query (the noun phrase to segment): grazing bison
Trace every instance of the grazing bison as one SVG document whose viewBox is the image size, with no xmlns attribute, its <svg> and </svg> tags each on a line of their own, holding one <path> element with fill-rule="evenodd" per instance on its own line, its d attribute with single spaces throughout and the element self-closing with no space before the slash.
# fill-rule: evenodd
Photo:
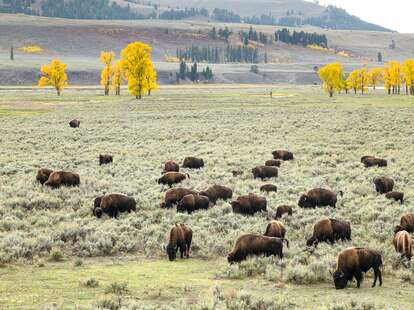
<svg viewBox="0 0 414 310">
<path fill-rule="evenodd" d="M 375 278 L 372 287 L 376 286 L 377 277 L 379 280 L 379 285 L 382 286 L 382 277 L 380 268 L 382 265 L 382 259 L 381 254 L 377 251 L 365 248 L 357 248 L 353 247 L 344 250 L 339 253 L 337 260 L 337 267 L 333 274 L 333 277 L 336 289 L 344 289 L 347 285 L 348 281 L 351 281 L 354 276 L 357 282 L 358 289 L 363 279 L 363 273 L 365 273 L 372 268 L 374 271 Z"/>
<path fill-rule="evenodd" d="M 374 178 L 373 182 L 375 185 L 376 191 L 381 194 L 385 194 L 392 191 L 394 187 L 394 180 L 389 177 L 383 176 L 382 177 L 378 177 Z"/>
<path fill-rule="evenodd" d="M 163 203 L 161 203 L 161 207 L 164 208 L 171 208 L 180 201 L 181 201 L 184 196 L 191 194 L 197 195 L 198 194 L 196 191 L 184 188 L 173 188 L 168 190 L 165 194 L 165 198 Z"/>
<path fill-rule="evenodd" d="M 363 156 L 361 159 L 361 161 L 364 165 L 367 168 L 375 166 L 382 167 L 386 167 L 387 165 L 387 160 L 373 157 L 374 156 Z"/>
<path fill-rule="evenodd" d="M 268 178 L 277 177 L 278 175 L 278 170 L 276 167 L 262 166 L 258 166 L 252 169 L 252 173 L 254 177 L 254 179 L 259 178 L 263 180 L 264 179 Z"/>
<path fill-rule="evenodd" d="M 180 183 L 186 179 L 187 177 L 190 178 L 189 174 L 186 173 L 186 174 L 178 172 L 166 172 L 162 177 L 157 180 L 158 184 L 162 184 L 164 185 L 168 184 L 170 187 L 174 184 L 176 184 Z"/>
<path fill-rule="evenodd" d="M 396 201 L 400 201 L 401 204 L 405 203 L 404 202 L 404 193 L 400 192 L 390 192 L 386 193 L 385 197 L 388 199 L 392 199 Z"/>
<path fill-rule="evenodd" d="M 166 241 L 167 245 L 166 250 L 169 260 L 172 261 L 176 259 L 176 255 L 178 248 L 180 251 L 181 259 L 185 257 L 189 258 L 190 249 L 192 241 L 192 237 L 193 233 L 190 227 L 184 224 L 175 224 L 171 229 Z"/>
<path fill-rule="evenodd" d="M 272 152 L 272 154 L 275 160 L 279 159 L 284 161 L 293 160 L 294 158 L 293 153 L 286 150 L 276 150 Z"/>
<path fill-rule="evenodd" d="M 232 251 L 228 255 L 228 259 L 227 257 L 229 263 L 237 263 L 245 260 L 248 256 L 253 255 L 278 256 L 283 259 L 283 241 L 286 241 L 287 247 L 289 247 L 289 243 L 287 239 L 277 238 L 251 234 L 246 234 L 239 237 L 236 242 Z"/>
<path fill-rule="evenodd" d="M 199 169 L 203 167 L 204 167 L 204 163 L 203 159 L 194 157 L 187 157 L 184 159 L 183 166 L 185 168 L 195 169 Z"/>
<path fill-rule="evenodd" d="M 400 253 L 402 257 L 408 258 L 406 259 L 410 261 L 412 256 L 412 240 L 410 235 L 407 231 L 403 230 L 405 231 L 400 231 L 396 233 L 393 242 L 396 252 Z"/>
<path fill-rule="evenodd" d="M 182 212 L 180 213 L 186 212 L 190 214 L 195 211 L 198 210 L 203 209 L 205 210 L 209 208 L 209 198 L 205 196 L 196 194 L 190 194 L 185 196 L 178 202 L 177 207 L 177 212 Z"/>
<path fill-rule="evenodd" d="M 413 233 L 414 231 L 414 213 L 409 213 L 411 214 L 406 214 L 402 216 L 400 220 L 400 224 L 395 227 L 394 230 L 395 233 L 399 232 L 404 230 L 410 233 Z"/>
<path fill-rule="evenodd" d="M 52 175 L 53 171 L 53 170 L 45 168 L 42 168 L 37 171 L 36 180 L 43 185 L 48 179 L 51 173 Z"/>
<path fill-rule="evenodd" d="M 345 241 L 346 240 L 351 240 L 351 226 L 349 222 L 332 219 L 324 219 L 319 221 L 314 225 L 314 229 L 313 234 L 307 241 L 307 246 L 314 246 L 316 247 L 319 242 L 328 242 L 332 244 L 339 240 Z"/>
<path fill-rule="evenodd" d="M 314 208 L 319 207 L 330 206 L 334 208 L 336 207 L 337 199 L 337 194 L 329 190 L 319 188 L 315 189 L 311 189 L 308 193 L 301 196 L 298 205 L 302 208 Z M 343 197 L 343 192 L 341 191 L 338 193 Z"/>
<path fill-rule="evenodd" d="M 80 178 L 78 174 L 70 172 L 60 171 L 56 171 L 51 173 L 48 179 L 44 184 L 45 186 L 49 186 L 53 188 L 58 188 L 61 186 L 79 186 L 80 182 Z"/>
<path fill-rule="evenodd" d="M 162 173 L 163 174 L 167 173 L 168 172 L 179 172 L 179 166 L 175 161 L 169 160 L 171 161 L 167 161 L 164 165 L 164 169 Z"/>
<path fill-rule="evenodd" d="M 279 160 L 268 160 L 265 162 L 265 166 L 278 167 L 282 166 L 281 165 L 281 161 Z"/>
<path fill-rule="evenodd" d="M 243 171 L 239 170 L 233 170 L 232 173 L 233 177 L 235 177 L 243 175 Z"/>
<path fill-rule="evenodd" d="M 201 191 L 200 194 L 201 195 L 208 197 L 210 201 L 214 204 L 220 199 L 225 200 L 231 199 L 233 195 L 233 193 L 232 189 L 225 186 L 218 185 L 214 185 L 205 190 L 206 191 Z"/>
<path fill-rule="evenodd" d="M 277 186 L 270 184 L 265 184 L 260 187 L 260 191 L 265 192 L 277 192 Z"/>
<path fill-rule="evenodd" d="M 245 215 L 253 215 L 258 212 L 265 211 L 266 211 L 267 207 L 267 202 L 265 197 L 261 197 L 256 195 L 256 194 L 251 193 L 243 196 L 239 196 L 236 201 L 232 201 L 231 204 L 233 212 Z"/>
<path fill-rule="evenodd" d="M 111 155 L 99 155 L 99 165 L 109 164 L 113 162 L 113 156 Z"/>
<path fill-rule="evenodd" d="M 267 226 L 264 236 L 281 238 L 285 238 L 286 230 L 282 222 L 278 221 L 271 221 Z"/>
<path fill-rule="evenodd" d="M 97 218 L 101 218 L 104 213 L 113 218 L 117 218 L 119 213 L 120 213 L 136 211 L 136 202 L 134 198 L 126 196 L 127 195 L 115 193 L 110 193 L 112 194 L 108 194 L 101 196 L 97 197 L 94 201 L 94 206 L 93 213 Z"/>
<path fill-rule="evenodd" d="M 73 128 L 78 128 L 80 125 L 80 121 L 76 119 L 72 120 L 69 122 L 70 127 Z"/>
<path fill-rule="evenodd" d="M 293 214 L 293 210 L 291 206 L 285 205 L 280 205 L 282 206 L 278 206 L 277 211 L 276 209 L 275 219 L 280 219 L 285 214 L 287 214 L 291 216 Z"/>
</svg>

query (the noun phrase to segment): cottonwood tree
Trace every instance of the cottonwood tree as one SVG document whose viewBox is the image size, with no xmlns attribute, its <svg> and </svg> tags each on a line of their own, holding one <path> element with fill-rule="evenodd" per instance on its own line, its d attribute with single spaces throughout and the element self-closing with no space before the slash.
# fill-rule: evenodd
<svg viewBox="0 0 414 310">
<path fill-rule="evenodd" d="M 63 63 L 58 59 L 54 59 L 49 65 L 43 65 L 41 68 L 42 77 L 40 79 L 38 83 L 39 87 L 51 86 L 55 88 L 58 96 L 60 96 L 63 90 L 67 85 L 67 76 L 66 71 L 67 65 Z"/>
<path fill-rule="evenodd" d="M 377 68 L 373 68 L 369 69 L 368 74 L 369 85 L 371 85 L 375 91 L 376 89 L 376 88 L 383 80 L 384 76 L 384 72 L 383 68 L 375 67 Z"/>
<path fill-rule="evenodd" d="M 110 87 L 111 83 L 111 79 L 113 72 L 112 64 L 115 58 L 115 52 L 111 51 L 112 52 L 108 52 L 102 51 L 100 55 L 100 59 L 101 61 L 104 65 L 104 67 L 101 73 L 101 84 L 104 88 L 104 92 L 105 96 L 108 96 L 109 94 Z"/>
<path fill-rule="evenodd" d="M 333 97 L 334 93 L 341 90 L 343 85 L 343 74 L 344 76 L 342 64 L 338 63 L 332 63 L 334 64 L 329 64 L 320 69 L 319 68 L 318 74 L 320 78 L 323 83 L 323 87 L 330 97 Z"/>
<path fill-rule="evenodd" d="M 404 81 L 406 88 L 406 94 L 414 95 L 414 59 L 407 59 L 404 63 L 402 69 L 404 77 Z"/>
<path fill-rule="evenodd" d="M 113 69 L 112 83 L 112 87 L 115 92 L 115 95 L 119 96 L 121 93 L 121 86 L 123 79 L 123 74 L 122 65 L 120 61 L 118 61 L 118 62 L 114 64 Z"/>
</svg>

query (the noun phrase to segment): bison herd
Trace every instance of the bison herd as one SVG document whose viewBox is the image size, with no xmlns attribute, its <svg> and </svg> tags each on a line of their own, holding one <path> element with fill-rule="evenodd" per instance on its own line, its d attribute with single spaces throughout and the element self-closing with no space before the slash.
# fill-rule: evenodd
<svg viewBox="0 0 414 310">
<path fill-rule="evenodd" d="M 191 177 L 188 173 L 180 173 L 180 166 L 172 160 L 165 162 L 161 177 L 157 180 L 158 184 L 166 185 L 170 187 L 165 193 L 161 208 L 172 208 L 176 206 L 177 212 L 184 212 L 190 214 L 198 210 L 205 210 L 216 204 L 218 200 L 229 200 L 233 198 L 233 189 L 220 185 L 214 185 L 199 192 L 194 190 L 181 187 L 172 187 Z M 268 224 L 263 235 L 253 234 L 244 234 L 237 239 L 232 250 L 227 257 L 228 263 L 238 263 L 253 255 L 277 256 L 283 259 L 283 247 L 285 242 L 288 248 L 290 243 L 285 237 L 287 231 L 281 220 L 285 214 L 291 216 L 294 212 L 292 206 L 282 205 L 277 208 L 273 221 Z M 383 264 L 381 254 L 377 251 L 366 248 L 356 248 L 352 247 L 338 253 L 336 270 L 331 274 L 336 288 L 341 289 L 346 287 L 348 282 L 355 278 L 359 288 L 365 272 L 373 268 L 375 276 L 373 287 L 377 281 L 382 285 L 381 268 Z M 346 241 L 351 241 L 351 223 L 347 221 L 329 218 L 318 220 L 314 225 L 313 234 L 306 241 L 307 247 L 316 248 L 320 242 L 326 242 L 332 244 L 339 240 Z M 137 204 L 134 198 L 119 193 L 110 193 L 98 197 L 94 200 L 92 214 L 100 219 L 104 214 L 115 219 L 122 212 L 137 212 Z M 184 224 L 175 224 L 167 235 L 165 249 L 169 260 L 175 260 L 179 249 L 181 258 L 189 258 L 193 234 L 191 228 Z M 396 251 L 409 260 L 411 259 L 411 237 L 409 233 L 414 232 L 414 214 L 406 214 L 400 219 L 400 224 L 395 227 L 394 247 Z M 38 170 L 36 180 L 43 185 L 54 189 L 63 186 L 78 186 L 81 182 L 78 174 L 70 172 L 58 171 L 43 168 Z M 300 196 L 298 203 L 299 208 L 337 207 L 338 195 L 334 192 L 321 188 L 315 188 Z M 293 153 L 285 150 L 272 151 L 273 159 L 267 160 L 263 166 L 259 165 L 251 170 L 252 177 L 264 180 L 278 177 L 279 169 L 282 165 L 282 161 L 294 160 Z M 240 196 L 230 202 L 233 212 L 242 215 L 254 215 L 255 213 L 267 211 L 267 202 L 266 197 L 251 193 Z M 404 203 L 404 193 L 394 192 L 394 180 L 386 176 L 375 177 L 373 183 L 377 192 L 391 199 Z M 366 168 L 375 166 L 380 167 L 387 167 L 387 160 L 382 159 L 371 156 L 365 156 L 360 159 Z M 181 167 L 189 169 L 202 169 L 205 164 L 203 159 L 194 157 L 186 157 Z M 260 191 L 265 193 L 277 192 L 277 186 L 272 184 L 265 184 L 260 187 Z M 99 155 L 99 165 L 113 163 L 113 155 Z M 73 120 L 69 123 L 72 128 L 79 127 L 81 121 Z M 234 177 L 243 175 L 243 171 L 235 169 L 232 173 Z M 345 194 L 339 191 L 340 198 Z"/>
</svg>

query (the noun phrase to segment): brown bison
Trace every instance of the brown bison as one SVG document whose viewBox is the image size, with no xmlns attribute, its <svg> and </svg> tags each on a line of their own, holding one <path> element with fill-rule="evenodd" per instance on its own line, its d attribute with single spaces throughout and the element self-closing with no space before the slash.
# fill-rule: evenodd
<svg viewBox="0 0 414 310">
<path fill-rule="evenodd" d="M 239 170 L 233 170 L 232 173 L 233 177 L 242 176 L 243 175 L 243 171 Z"/>
<path fill-rule="evenodd" d="M 194 157 L 187 157 L 184 159 L 183 166 L 185 168 L 195 169 L 199 169 L 203 167 L 204 167 L 204 163 L 203 159 Z"/>
<path fill-rule="evenodd" d="M 163 174 L 167 173 L 168 172 L 179 172 L 179 166 L 175 161 L 169 160 L 171 161 L 167 161 L 164 165 L 164 169 L 162 173 Z"/>
<path fill-rule="evenodd" d="M 177 207 L 177 212 L 182 212 L 180 213 L 186 212 L 190 214 L 195 211 L 198 210 L 203 209 L 205 210 L 209 208 L 209 198 L 205 196 L 196 194 L 190 194 L 185 196 L 178 202 Z"/>
<path fill-rule="evenodd" d="M 289 243 L 287 239 L 277 238 L 251 234 L 246 234 L 239 237 L 236 242 L 232 251 L 229 253 L 227 258 L 229 263 L 237 263 L 245 260 L 248 256 L 253 255 L 278 256 L 283 259 L 283 242 L 286 241 L 287 247 L 289 247 Z"/>
<path fill-rule="evenodd" d="M 78 174 L 70 172 L 60 171 L 56 171 L 51 173 L 48 179 L 44 184 L 45 186 L 49 186 L 53 188 L 58 188 L 61 186 L 79 186 L 80 182 L 80 178 Z"/>
<path fill-rule="evenodd" d="M 363 156 L 361 159 L 361 161 L 364 165 L 367 168 L 375 166 L 382 167 L 386 167 L 387 165 L 387 160 L 373 157 L 374 156 Z"/>
<path fill-rule="evenodd" d="M 319 188 L 315 189 L 311 189 L 308 193 L 301 196 L 298 205 L 302 208 L 314 208 L 319 207 L 330 206 L 334 208 L 336 207 L 337 199 L 337 194 L 329 190 Z M 338 193 L 343 197 L 343 192 L 341 191 Z"/>
<path fill-rule="evenodd" d="M 279 176 L 278 175 L 278 170 L 276 167 L 262 166 L 258 166 L 252 169 L 252 173 L 254 177 L 254 179 L 259 178 L 263 180 L 264 179 L 275 177 Z"/>
<path fill-rule="evenodd" d="M 380 177 L 378 177 L 374 178 L 373 182 L 375 185 L 376 191 L 381 194 L 385 194 L 392 191 L 394 187 L 394 181 L 392 178 L 384 176 Z"/>
<path fill-rule="evenodd" d="M 103 165 L 112 163 L 113 161 L 113 156 L 111 155 L 99 155 L 99 165 Z"/>
<path fill-rule="evenodd" d="M 351 226 L 349 222 L 333 219 L 324 219 L 319 221 L 314 225 L 314 229 L 313 234 L 307 241 L 307 246 L 314 246 L 316 247 L 319 242 L 328 242 L 332 244 L 339 240 L 345 241 L 346 240 L 351 240 Z"/>
<path fill-rule="evenodd" d="M 169 185 L 171 188 L 173 184 L 177 184 L 180 183 L 186 179 L 187 177 L 190 178 L 189 174 L 187 172 L 186 174 L 178 172 L 166 172 L 162 177 L 157 180 L 158 184 Z"/>
<path fill-rule="evenodd" d="M 205 190 L 206 191 L 201 191 L 200 194 L 201 195 L 208 197 L 210 201 L 214 204 L 220 199 L 225 200 L 231 199 L 233 195 L 233 193 L 232 189 L 225 186 L 218 185 L 214 185 Z"/>
<path fill-rule="evenodd" d="M 281 161 L 279 160 L 268 160 L 265 162 L 265 166 L 278 167 L 282 166 L 281 165 Z"/>
<path fill-rule="evenodd" d="M 168 190 L 165 194 L 165 198 L 163 203 L 161 203 L 161 207 L 164 208 L 171 208 L 180 201 L 181 201 L 184 196 L 191 194 L 197 195 L 198 194 L 196 191 L 184 188 L 173 188 Z"/>
<path fill-rule="evenodd" d="M 379 285 L 382 286 L 382 277 L 381 273 L 382 259 L 381 254 L 377 251 L 365 248 L 357 248 L 353 247 L 344 250 L 339 253 L 337 260 L 337 267 L 334 273 L 332 274 L 336 289 L 344 289 L 349 281 L 351 281 L 354 276 L 357 282 L 358 289 L 363 279 L 363 273 L 365 273 L 372 268 L 374 271 L 375 278 L 372 287 L 376 286 L 377 277 L 379 280 Z"/>
<path fill-rule="evenodd" d="M 285 238 L 286 230 L 282 222 L 278 221 L 271 221 L 267 226 L 264 236 L 281 238 Z"/>
<path fill-rule="evenodd" d="M 276 209 L 275 219 L 280 219 L 285 214 L 287 214 L 291 216 L 293 213 L 293 208 L 291 206 L 285 205 L 280 205 L 282 206 L 278 206 L 277 211 Z"/>
<path fill-rule="evenodd" d="M 260 187 L 260 191 L 265 192 L 277 192 L 277 186 L 270 184 L 265 184 Z"/>
<path fill-rule="evenodd" d="M 390 192 L 386 193 L 385 197 L 388 199 L 392 199 L 396 201 L 400 201 L 401 204 L 405 203 L 404 202 L 404 193 L 400 192 Z"/>
<path fill-rule="evenodd" d="M 272 154 L 275 160 L 279 160 L 278 159 L 285 161 L 292 160 L 294 159 L 293 153 L 286 150 L 276 150 L 272 152 Z"/>
<path fill-rule="evenodd" d="M 53 171 L 53 170 L 45 168 L 42 168 L 37 171 L 36 180 L 43 185 L 48 179 L 51 173 L 52 175 Z"/>
<path fill-rule="evenodd" d="M 70 127 L 73 128 L 78 128 L 80 125 L 80 121 L 76 119 L 72 120 L 69 122 Z"/>
<path fill-rule="evenodd" d="M 236 213 L 246 215 L 253 215 L 258 212 L 266 211 L 267 209 L 267 202 L 265 197 L 260 197 L 253 193 L 251 193 L 243 196 L 239 196 L 236 201 L 232 201 L 231 204 L 233 212 Z"/>
<path fill-rule="evenodd" d="M 414 213 L 410 213 L 402 216 L 400 220 L 400 224 L 398 225 L 394 228 L 394 232 L 396 233 L 400 231 L 404 230 L 410 233 L 413 233 L 414 231 Z"/>
<path fill-rule="evenodd" d="M 167 245 L 166 250 L 169 260 L 172 261 L 176 259 L 177 250 L 180 250 L 181 259 L 185 257 L 189 258 L 190 249 L 192 241 L 192 237 L 193 233 L 190 227 L 184 224 L 175 224 L 171 229 L 166 241 Z"/>
<path fill-rule="evenodd" d="M 400 253 L 402 257 L 404 257 L 408 260 L 410 261 L 412 256 L 412 240 L 410 235 L 407 231 L 403 230 L 405 231 L 400 231 L 396 233 L 393 242 L 396 252 Z"/>
<path fill-rule="evenodd" d="M 137 209 L 136 206 L 136 202 L 134 198 L 121 194 L 116 193 L 112 193 L 97 197 L 94 201 L 94 206 L 93 213 L 97 218 L 101 218 L 104 213 L 113 218 L 117 218 L 119 213 L 129 212 L 127 213 L 134 211 L 135 213 Z"/>
</svg>

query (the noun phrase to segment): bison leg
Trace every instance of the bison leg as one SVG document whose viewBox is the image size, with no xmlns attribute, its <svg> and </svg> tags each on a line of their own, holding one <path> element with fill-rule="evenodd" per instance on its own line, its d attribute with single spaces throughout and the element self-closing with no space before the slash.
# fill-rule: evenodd
<svg viewBox="0 0 414 310">
<path fill-rule="evenodd" d="M 372 287 L 375 287 L 376 285 L 377 278 L 379 278 L 379 286 L 382 286 L 382 276 L 381 272 L 379 268 L 374 268 L 374 281 Z"/>
<path fill-rule="evenodd" d="M 191 241 L 190 240 L 187 244 L 187 258 L 189 258 L 190 249 L 191 245 Z"/>
<path fill-rule="evenodd" d="M 360 288 L 360 285 L 363 280 L 363 275 L 361 270 L 359 269 L 358 269 L 354 271 L 354 276 L 357 282 L 357 288 Z"/>
<path fill-rule="evenodd" d="M 184 246 L 180 246 L 180 256 L 182 260 L 184 258 L 184 254 L 187 252 L 187 248 L 186 245 L 182 245 Z"/>
</svg>

